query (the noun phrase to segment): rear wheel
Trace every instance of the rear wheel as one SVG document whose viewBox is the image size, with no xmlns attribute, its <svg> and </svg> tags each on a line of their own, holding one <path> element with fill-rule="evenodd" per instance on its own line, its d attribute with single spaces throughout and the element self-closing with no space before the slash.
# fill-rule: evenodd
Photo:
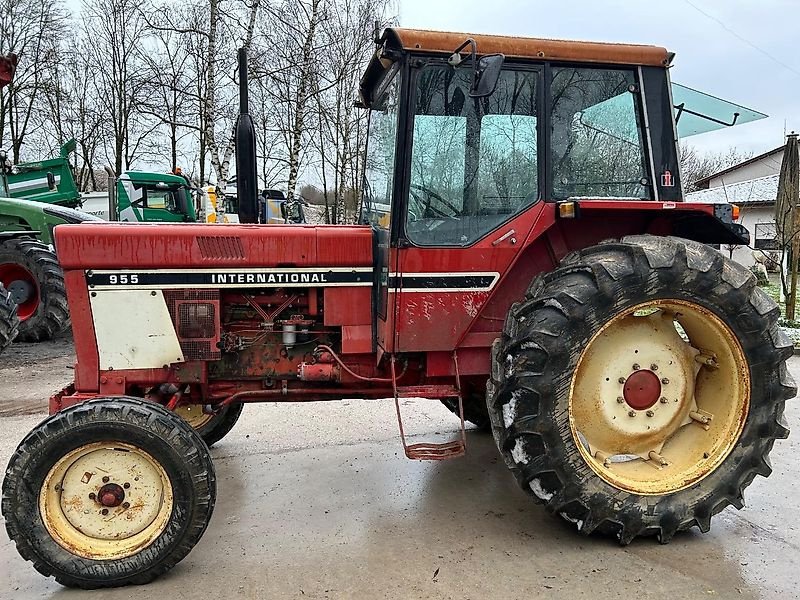
<svg viewBox="0 0 800 600">
<path fill-rule="evenodd" d="M 54 253 L 44 244 L 30 238 L 16 238 L 0 243 L 0 283 L 7 289 L 17 306 L 17 312 L 20 322 L 17 340 L 31 342 L 47 340 L 64 331 L 69 325 L 69 318 L 63 272 Z"/>
<path fill-rule="evenodd" d="M 202 405 L 193 404 L 181 405 L 174 412 L 185 420 L 203 439 L 209 447 L 219 441 L 230 432 L 238 420 L 243 410 L 243 403 L 239 403 L 226 406 L 218 412 L 205 412 Z"/>
<path fill-rule="evenodd" d="M 2 353 L 11 343 L 17 335 L 19 326 L 19 321 L 16 311 L 16 304 L 12 299 L 10 295 L 0 283 L 0 353 Z"/>
<path fill-rule="evenodd" d="M 712 516 L 729 505 L 743 506 L 743 491 L 757 474 L 768 476 L 771 470 L 767 457 L 776 439 L 788 435 L 783 419 L 784 401 L 797 393 L 784 361 L 792 354 L 792 344 L 777 327 L 778 307 L 757 287 L 750 272 L 703 244 L 670 238 L 634 236 L 617 243 L 602 244 L 571 255 L 559 269 L 535 279 L 525 300 L 511 308 L 502 337 L 493 346 L 493 371 L 488 402 L 496 442 L 520 484 L 552 512 L 575 524 L 586 535 L 596 530 L 616 535 L 623 545 L 639 535 L 657 535 L 662 542 L 695 525 L 707 532 Z"/>
<path fill-rule="evenodd" d="M 15 541 L 19 553 L 41 573 L 53 577 L 63 585 L 87 589 L 147 583 L 174 566 L 186 556 L 204 533 L 213 509 L 216 491 L 214 470 L 206 445 L 184 421 L 155 403 L 129 398 L 91 400 L 52 415 L 28 434 L 10 460 L 3 485 L 2 511 L 9 537 Z"/>
<path fill-rule="evenodd" d="M 485 394 L 473 390 L 465 393 L 462 401 L 464 413 L 464 419 L 477 427 L 480 431 L 487 432 L 491 431 L 491 424 L 486 404 Z M 454 414 L 459 417 L 459 408 L 457 399 L 448 398 L 440 401 Z"/>
</svg>

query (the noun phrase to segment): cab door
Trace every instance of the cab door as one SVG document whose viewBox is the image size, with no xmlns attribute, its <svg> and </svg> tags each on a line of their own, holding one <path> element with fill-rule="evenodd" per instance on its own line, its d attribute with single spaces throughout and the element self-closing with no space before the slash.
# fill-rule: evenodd
<svg viewBox="0 0 800 600">
<path fill-rule="evenodd" d="M 397 352 L 454 350 L 518 254 L 542 209 L 540 181 L 543 173 L 539 141 L 543 136 L 539 117 L 541 69 L 531 66 L 503 70 L 494 93 L 484 98 L 471 97 L 472 71 L 468 64 L 455 69 L 444 61 L 431 61 L 416 71 L 415 90 L 409 110 L 410 150 L 404 170 L 410 174 L 407 189 L 401 200 L 404 207 L 400 223 L 395 223 L 398 237 L 390 295 L 394 297 L 394 347 Z"/>
<path fill-rule="evenodd" d="M 405 102 L 400 91 L 405 82 L 400 64 L 395 63 L 378 86 L 371 104 L 368 141 L 366 152 L 365 173 L 361 220 L 373 227 L 373 339 L 379 362 L 384 352 L 394 352 L 394 298 L 390 291 L 390 277 L 396 266 L 398 256 L 393 244 L 393 238 L 396 234 L 392 212 L 396 209 L 394 201 L 403 185 L 402 179 L 396 171 L 401 147 L 405 142 L 405 135 L 401 124 Z"/>
</svg>

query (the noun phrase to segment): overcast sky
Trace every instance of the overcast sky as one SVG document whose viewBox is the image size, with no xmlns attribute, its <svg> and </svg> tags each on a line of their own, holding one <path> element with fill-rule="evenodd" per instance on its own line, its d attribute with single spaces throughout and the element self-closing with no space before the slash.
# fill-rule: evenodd
<svg viewBox="0 0 800 600">
<path fill-rule="evenodd" d="M 673 0 L 666 2 L 651 0 L 399 0 L 401 26 L 463 32 L 637 43 L 661 45 L 676 53 L 672 75 L 674 81 L 768 114 L 768 119 L 690 138 L 690 142 L 704 149 L 726 149 L 730 146 L 759 153 L 783 144 L 784 129 L 800 129 L 800 0 Z"/>
</svg>

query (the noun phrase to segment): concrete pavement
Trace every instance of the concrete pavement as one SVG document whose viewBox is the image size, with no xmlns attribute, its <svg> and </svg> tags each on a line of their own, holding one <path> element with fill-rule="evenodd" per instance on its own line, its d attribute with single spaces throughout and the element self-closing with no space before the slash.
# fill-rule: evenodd
<svg viewBox="0 0 800 600">
<path fill-rule="evenodd" d="M 692 531 L 662 547 L 653 540 L 639 540 L 624 549 L 608 538 L 579 536 L 570 525 L 548 515 L 517 488 L 488 436 L 471 431 L 467 457 L 441 463 L 416 463 L 403 458 L 391 401 L 344 401 L 330 403 L 248 406 L 235 430 L 213 450 L 218 478 L 218 501 L 210 527 L 193 552 L 170 573 L 148 586 L 95 592 L 70 591 L 37 574 L 16 552 L 2 529 L 0 541 L 0 598 L 206 599 L 219 598 L 434 598 L 438 599 L 535 598 L 605 599 L 794 598 L 800 594 L 795 575 L 800 571 L 800 531 L 795 520 L 798 510 L 794 488 L 800 474 L 797 456 L 800 436 L 800 408 L 790 402 L 786 418 L 798 434 L 777 444 L 771 458 L 775 473 L 768 479 L 757 478 L 746 493 L 747 509 L 728 509 L 714 519 L 710 535 Z M 456 418 L 434 401 L 406 401 L 407 429 L 426 438 L 455 435 Z M 0 462 L 5 465 L 17 442 L 44 414 L 0 417 Z M 6 374 L 0 367 L 0 404 L 4 401 Z M 800 358 L 791 359 L 790 368 L 800 381 Z"/>
</svg>

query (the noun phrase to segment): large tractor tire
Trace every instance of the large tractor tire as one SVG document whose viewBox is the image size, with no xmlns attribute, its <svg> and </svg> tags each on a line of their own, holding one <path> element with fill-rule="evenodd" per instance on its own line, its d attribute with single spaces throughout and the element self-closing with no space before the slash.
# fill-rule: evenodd
<svg viewBox="0 0 800 600">
<path fill-rule="evenodd" d="M 687 240 L 649 236 L 631 236 L 618 243 L 604 243 L 568 256 L 558 270 L 535 278 L 524 300 L 511 308 L 501 337 L 493 345 L 493 373 L 486 396 L 497 445 L 520 485 L 551 512 L 575 524 L 581 533 L 600 532 L 613 535 L 624 545 L 638 536 L 655 535 L 664 544 L 677 532 L 696 526 L 708 532 L 712 516 L 729 506 L 743 507 L 743 492 L 756 475 L 769 476 L 771 469 L 768 456 L 776 439 L 789 435 L 783 417 L 785 400 L 795 397 L 796 388 L 785 362 L 793 352 L 791 341 L 776 327 L 780 309 L 756 284 L 751 272 L 707 246 Z"/>
<path fill-rule="evenodd" d="M 465 421 L 472 423 L 479 430 L 483 432 L 491 432 L 491 423 L 487 408 L 485 395 L 474 391 L 464 394 L 462 401 Z M 441 401 L 454 415 L 459 416 L 459 408 L 457 399 L 442 399 Z"/>
<path fill-rule="evenodd" d="M 17 312 L 20 322 L 17 340 L 27 342 L 37 342 L 51 339 L 69 326 L 69 317 L 63 272 L 54 253 L 48 246 L 30 238 L 13 238 L 0 244 L 0 283 L 4 285 L 17 305 Z"/>
<path fill-rule="evenodd" d="M 6 349 L 17 336 L 19 327 L 19 321 L 16 310 L 16 304 L 12 299 L 10 295 L 0 282 L 0 354 Z"/>
<path fill-rule="evenodd" d="M 14 541 L 20 554 L 45 576 L 53 576 L 61 585 L 89 589 L 147 583 L 172 568 L 188 554 L 204 533 L 212 513 L 216 494 L 215 471 L 206 445 L 187 423 L 160 405 L 138 399 L 122 397 L 88 401 L 68 408 L 46 419 L 26 436 L 9 462 L 3 486 L 2 509 L 8 535 Z"/>
<path fill-rule="evenodd" d="M 210 414 L 203 411 L 202 405 L 182 405 L 174 411 L 189 424 L 202 438 L 209 447 L 219 441 L 231 431 L 241 415 L 243 408 L 242 402 L 226 406 L 216 414 Z"/>
</svg>

